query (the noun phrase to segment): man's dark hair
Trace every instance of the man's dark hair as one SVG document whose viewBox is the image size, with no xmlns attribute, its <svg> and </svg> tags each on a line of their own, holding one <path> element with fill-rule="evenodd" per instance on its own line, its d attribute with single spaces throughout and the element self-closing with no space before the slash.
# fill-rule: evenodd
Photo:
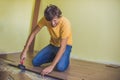
<svg viewBox="0 0 120 80">
<path fill-rule="evenodd" d="M 61 16 L 62 12 L 61 11 L 57 6 L 49 4 L 51 5 L 47 6 L 47 7 L 44 12 L 44 15 L 47 21 L 51 21 L 56 15 L 58 18 Z"/>
</svg>

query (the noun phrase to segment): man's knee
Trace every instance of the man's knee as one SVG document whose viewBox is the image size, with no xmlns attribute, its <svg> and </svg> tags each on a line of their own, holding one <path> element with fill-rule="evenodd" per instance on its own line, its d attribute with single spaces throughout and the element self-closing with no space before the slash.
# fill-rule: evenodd
<svg viewBox="0 0 120 80">
<path fill-rule="evenodd" d="M 34 58 L 32 61 L 32 65 L 35 66 L 40 66 L 40 64 L 38 64 L 38 63 Z"/>
<path fill-rule="evenodd" d="M 56 68 L 57 71 L 64 72 L 68 67 L 69 66 L 57 65 Z"/>
</svg>

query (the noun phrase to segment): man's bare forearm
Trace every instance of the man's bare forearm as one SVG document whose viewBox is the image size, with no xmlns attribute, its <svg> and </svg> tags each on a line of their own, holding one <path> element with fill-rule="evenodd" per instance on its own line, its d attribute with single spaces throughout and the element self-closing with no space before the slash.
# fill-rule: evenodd
<svg viewBox="0 0 120 80">
<path fill-rule="evenodd" d="M 33 31 L 32 31 L 27 40 L 23 50 L 25 53 L 27 52 L 31 43 L 38 32 L 39 32 L 40 29 L 37 25 Z"/>
<path fill-rule="evenodd" d="M 27 52 L 30 45 L 35 36 L 32 34 L 30 34 L 24 47 L 24 51 Z"/>
<path fill-rule="evenodd" d="M 58 62 L 62 56 L 66 48 L 63 48 L 61 47 L 58 52 L 56 56 L 51 65 L 51 66 L 55 67 Z"/>
<path fill-rule="evenodd" d="M 66 39 L 62 39 L 61 41 L 61 45 L 59 51 L 57 53 L 55 58 L 51 64 L 51 66 L 55 67 L 56 65 L 57 64 L 64 53 L 66 48 L 67 41 L 67 37 Z"/>
</svg>

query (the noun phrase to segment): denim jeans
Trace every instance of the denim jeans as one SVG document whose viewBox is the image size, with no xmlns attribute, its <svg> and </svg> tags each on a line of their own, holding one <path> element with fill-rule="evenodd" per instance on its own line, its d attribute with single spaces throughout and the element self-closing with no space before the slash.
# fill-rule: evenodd
<svg viewBox="0 0 120 80">
<path fill-rule="evenodd" d="M 33 66 L 39 66 L 45 63 L 47 63 L 52 62 L 56 55 L 60 47 L 57 47 L 53 45 L 50 44 L 44 48 L 39 52 L 38 53 L 34 58 L 32 61 Z M 67 44 L 66 49 L 59 61 L 56 65 L 55 68 L 57 71 L 64 71 L 68 68 L 70 61 L 70 54 L 72 47 L 73 46 L 68 45 Z"/>
</svg>

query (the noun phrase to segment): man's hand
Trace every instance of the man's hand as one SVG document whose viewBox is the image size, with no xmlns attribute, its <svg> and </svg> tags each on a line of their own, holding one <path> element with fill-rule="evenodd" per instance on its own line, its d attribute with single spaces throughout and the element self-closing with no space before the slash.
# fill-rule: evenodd
<svg viewBox="0 0 120 80">
<path fill-rule="evenodd" d="M 52 65 L 49 66 L 42 70 L 41 74 L 44 76 L 45 75 L 53 71 L 54 67 L 55 66 L 50 66 Z"/>
</svg>

